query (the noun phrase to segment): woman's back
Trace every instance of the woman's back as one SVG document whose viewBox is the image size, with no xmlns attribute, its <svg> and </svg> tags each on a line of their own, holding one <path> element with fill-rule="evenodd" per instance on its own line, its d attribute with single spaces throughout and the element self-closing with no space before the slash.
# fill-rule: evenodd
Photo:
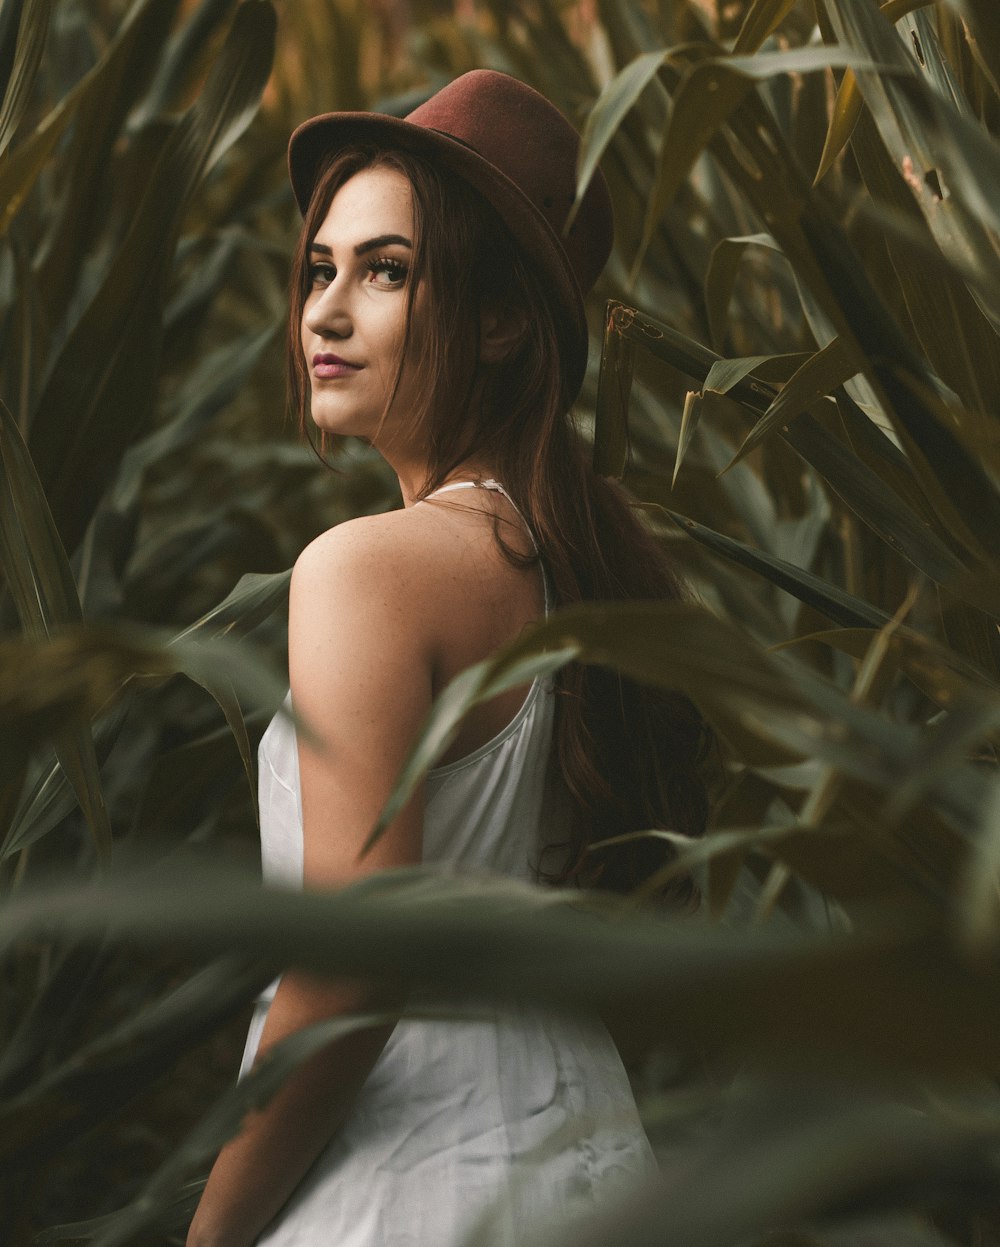
<svg viewBox="0 0 1000 1247">
<path fill-rule="evenodd" d="M 330 1143 L 262 1245 L 289 1247 L 393 1247 L 459 1244 L 486 1218 L 484 1240 L 497 1247 L 519 1247 L 552 1219 L 590 1212 L 595 1204 L 652 1169 L 652 1160 L 618 1055 L 603 1026 L 512 1004 L 481 1006 L 466 1020 L 400 1020 L 362 1090 L 349 1120 Z M 557 835 L 564 804 L 557 777 L 550 773 L 554 694 L 551 680 L 540 677 L 522 693 L 513 717 L 471 751 L 436 768 L 426 778 L 423 809 L 423 860 L 463 872 L 495 871 L 520 880 L 532 879 L 542 845 Z M 278 717 L 263 737 L 260 752 L 261 834 L 266 873 L 271 880 L 294 884 L 301 879 L 302 818 L 296 740 L 288 718 Z M 247 1042 L 244 1070 L 253 1062 L 270 1001 L 259 1004 Z M 466 524 L 455 579 L 470 572 L 465 560 L 475 547 L 475 525 Z M 478 574 L 465 589 L 465 604 L 474 618 L 482 562 L 473 556 Z M 446 547 L 455 536 L 436 536 Z"/>
</svg>

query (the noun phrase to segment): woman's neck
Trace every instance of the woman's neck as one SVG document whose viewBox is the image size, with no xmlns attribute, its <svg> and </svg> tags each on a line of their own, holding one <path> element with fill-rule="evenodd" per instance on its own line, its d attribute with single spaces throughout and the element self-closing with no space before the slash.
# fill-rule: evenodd
<svg viewBox="0 0 1000 1247">
<path fill-rule="evenodd" d="M 405 508 L 411 506 L 423 495 L 431 481 L 430 467 L 427 463 L 404 465 L 398 465 L 390 461 L 390 465 L 396 473 Z M 470 458 L 457 465 L 446 473 L 442 480 L 434 480 L 432 487 L 436 489 L 452 483 L 490 479 L 496 475 L 491 466 L 483 461 Z"/>
</svg>

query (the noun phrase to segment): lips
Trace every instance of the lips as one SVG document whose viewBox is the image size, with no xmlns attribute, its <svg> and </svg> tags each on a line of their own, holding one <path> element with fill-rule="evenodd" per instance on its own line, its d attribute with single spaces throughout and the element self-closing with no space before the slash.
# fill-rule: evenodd
<svg viewBox="0 0 1000 1247">
<path fill-rule="evenodd" d="M 312 363 L 314 376 L 320 379 L 330 379 L 352 374 L 360 370 L 364 366 L 351 363 L 332 353 L 321 353 L 313 356 Z"/>
</svg>

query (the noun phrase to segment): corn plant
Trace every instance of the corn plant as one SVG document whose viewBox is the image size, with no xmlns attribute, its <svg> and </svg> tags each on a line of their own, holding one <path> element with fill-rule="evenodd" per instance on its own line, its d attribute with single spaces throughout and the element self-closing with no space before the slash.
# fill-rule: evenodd
<svg viewBox="0 0 1000 1247">
<path fill-rule="evenodd" d="M 207 638 L 258 622 L 280 594 L 280 580 L 248 581 L 214 613 L 205 601 L 178 620 L 166 604 L 215 569 L 212 549 L 161 581 L 148 610 L 119 611 L 149 623 L 201 621 L 184 635 L 101 629 L 86 584 L 108 584 L 117 478 L 68 415 L 31 439 L 40 411 L 69 411 L 68 378 L 31 367 L 39 331 L 85 347 L 91 420 L 107 419 L 109 447 L 144 445 L 125 415 L 135 359 L 86 334 L 83 295 L 47 301 L 61 264 L 44 245 L 54 213 L 30 215 L 31 185 L 8 215 L 5 374 L 3 557 L 8 589 L 4 706 L 3 813 L 16 834 L 2 939 L 9 981 L 28 979 L 4 1060 L 3 1153 L 39 1184 L 43 1160 L 233 1011 L 277 965 L 410 982 L 416 1011 L 453 1013 L 482 991 L 602 1013 L 638 1050 L 637 1091 L 664 1173 L 639 1199 L 584 1227 L 538 1227 L 547 1244 L 992 1242 L 999 1185 L 997 926 L 998 537 L 1000 27 L 992 0 L 761 0 L 726 6 L 605 1 L 569 7 L 497 2 L 423 17 L 410 38 L 431 83 L 479 63 L 518 73 L 554 99 L 583 129 L 579 189 L 602 162 L 618 217 L 616 251 L 591 310 L 600 352 L 578 408 L 601 472 L 622 477 L 701 595 L 699 605 L 593 605 L 559 613 L 454 683 L 436 704 L 373 837 L 444 748 L 469 705 L 570 660 L 601 664 L 693 696 L 718 734 L 727 774 L 707 835 L 695 842 L 666 830 L 678 853 L 672 869 L 698 871 L 706 900 L 700 918 L 664 919 L 638 904 L 402 871 L 329 896 L 270 893 L 230 864 L 158 854 L 120 831 L 100 795 L 126 686 L 160 707 L 182 671 L 213 691 L 249 763 L 243 708 L 281 695 L 260 665 Z M 201 1172 L 244 1113 L 332 1034 L 365 1018 L 329 1023 L 295 1037 L 238 1087 L 220 1088 L 211 1108 L 123 1208 L 93 1221 L 49 1229 L 41 1241 L 180 1242 Z M 123 947 L 153 959 L 167 947 L 205 968 L 101 1034 L 43 1042 L 97 959 Z M 164 115 L 193 88 L 178 69 L 158 73 L 119 115 L 135 143 L 131 188 L 186 146 L 172 137 L 211 95 L 212 74 L 181 122 Z M 65 836 L 78 802 L 111 869 L 46 882 L 27 854 Z M 0 178 L 56 176 L 48 153 L 87 164 L 62 113 L 17 142 Z M 358 9 L 330 6 L 351 36 L 336 87 L 347 107 L 362 100 L 364 29 Z M 159 480 L 141 494 L 153 515 L 171 517 L 187 474 L 157 449 Z M 210 783 L 170 810 L 169 820 L 212 819 L 219 792 Z M 385 505 L 365 460 L 342 508 Z M 40 63 L 38 35 L 17 39 L 11 83 Z M 31 92 L 7 88 L 0 137 L 13 133 Z M 296 111 L 294 73 L 279 71 L 278 115 Z M 191 754 L 154 763 L 164 796 Z M 157 204 L 159 248 L 175 254 L 168 205 Z M 170 442 L 177 414 L 162 395 L 154 430 Z M 414 86 L 390 56 L 380 71 L 392 92 Z M 273 281 L 269 249 L 238 280 Z M 278 67 L 309 56 L 291 28 Z M 142 214 L 97 215 L 90 223 L 119 230 Z M 129 293 L 117 292 L 121 328 L 131 330 Z M 136 819 L 165 830 L 150 799 Z M 9 1235 L 35 1216 L 26 1197 Z M 153 276 L 168 282 L 169 261 L 157 251 Z M 106 242 L 79 276 L 100 273 Z M 194 283 L 208 242 L 190 251 Z M 189 381 L 194 402 L 212 371 Z M 217 750 L 219 735 L 185 747 Z M 60 230 L 85 227 L 64 211 Z"/>
</svg>

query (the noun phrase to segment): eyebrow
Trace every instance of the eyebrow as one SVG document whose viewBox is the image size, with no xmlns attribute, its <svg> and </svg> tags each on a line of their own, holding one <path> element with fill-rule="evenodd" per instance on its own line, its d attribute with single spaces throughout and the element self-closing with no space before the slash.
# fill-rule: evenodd
<svg viewBox="0 0 1000 1247">
<path fill-rule="evenodd" d="M 377 248 L 393 244 L 397 244 L 412 248 L 411 240 L 402 235 L 394 234 L 383 234 L 356 245 L 354 249 L 355 254 L 359 256 Z M 333 256 L 332 248 L 315 242 L 310 245 L 310 250 L 324 255 Z"/>
</svg>

